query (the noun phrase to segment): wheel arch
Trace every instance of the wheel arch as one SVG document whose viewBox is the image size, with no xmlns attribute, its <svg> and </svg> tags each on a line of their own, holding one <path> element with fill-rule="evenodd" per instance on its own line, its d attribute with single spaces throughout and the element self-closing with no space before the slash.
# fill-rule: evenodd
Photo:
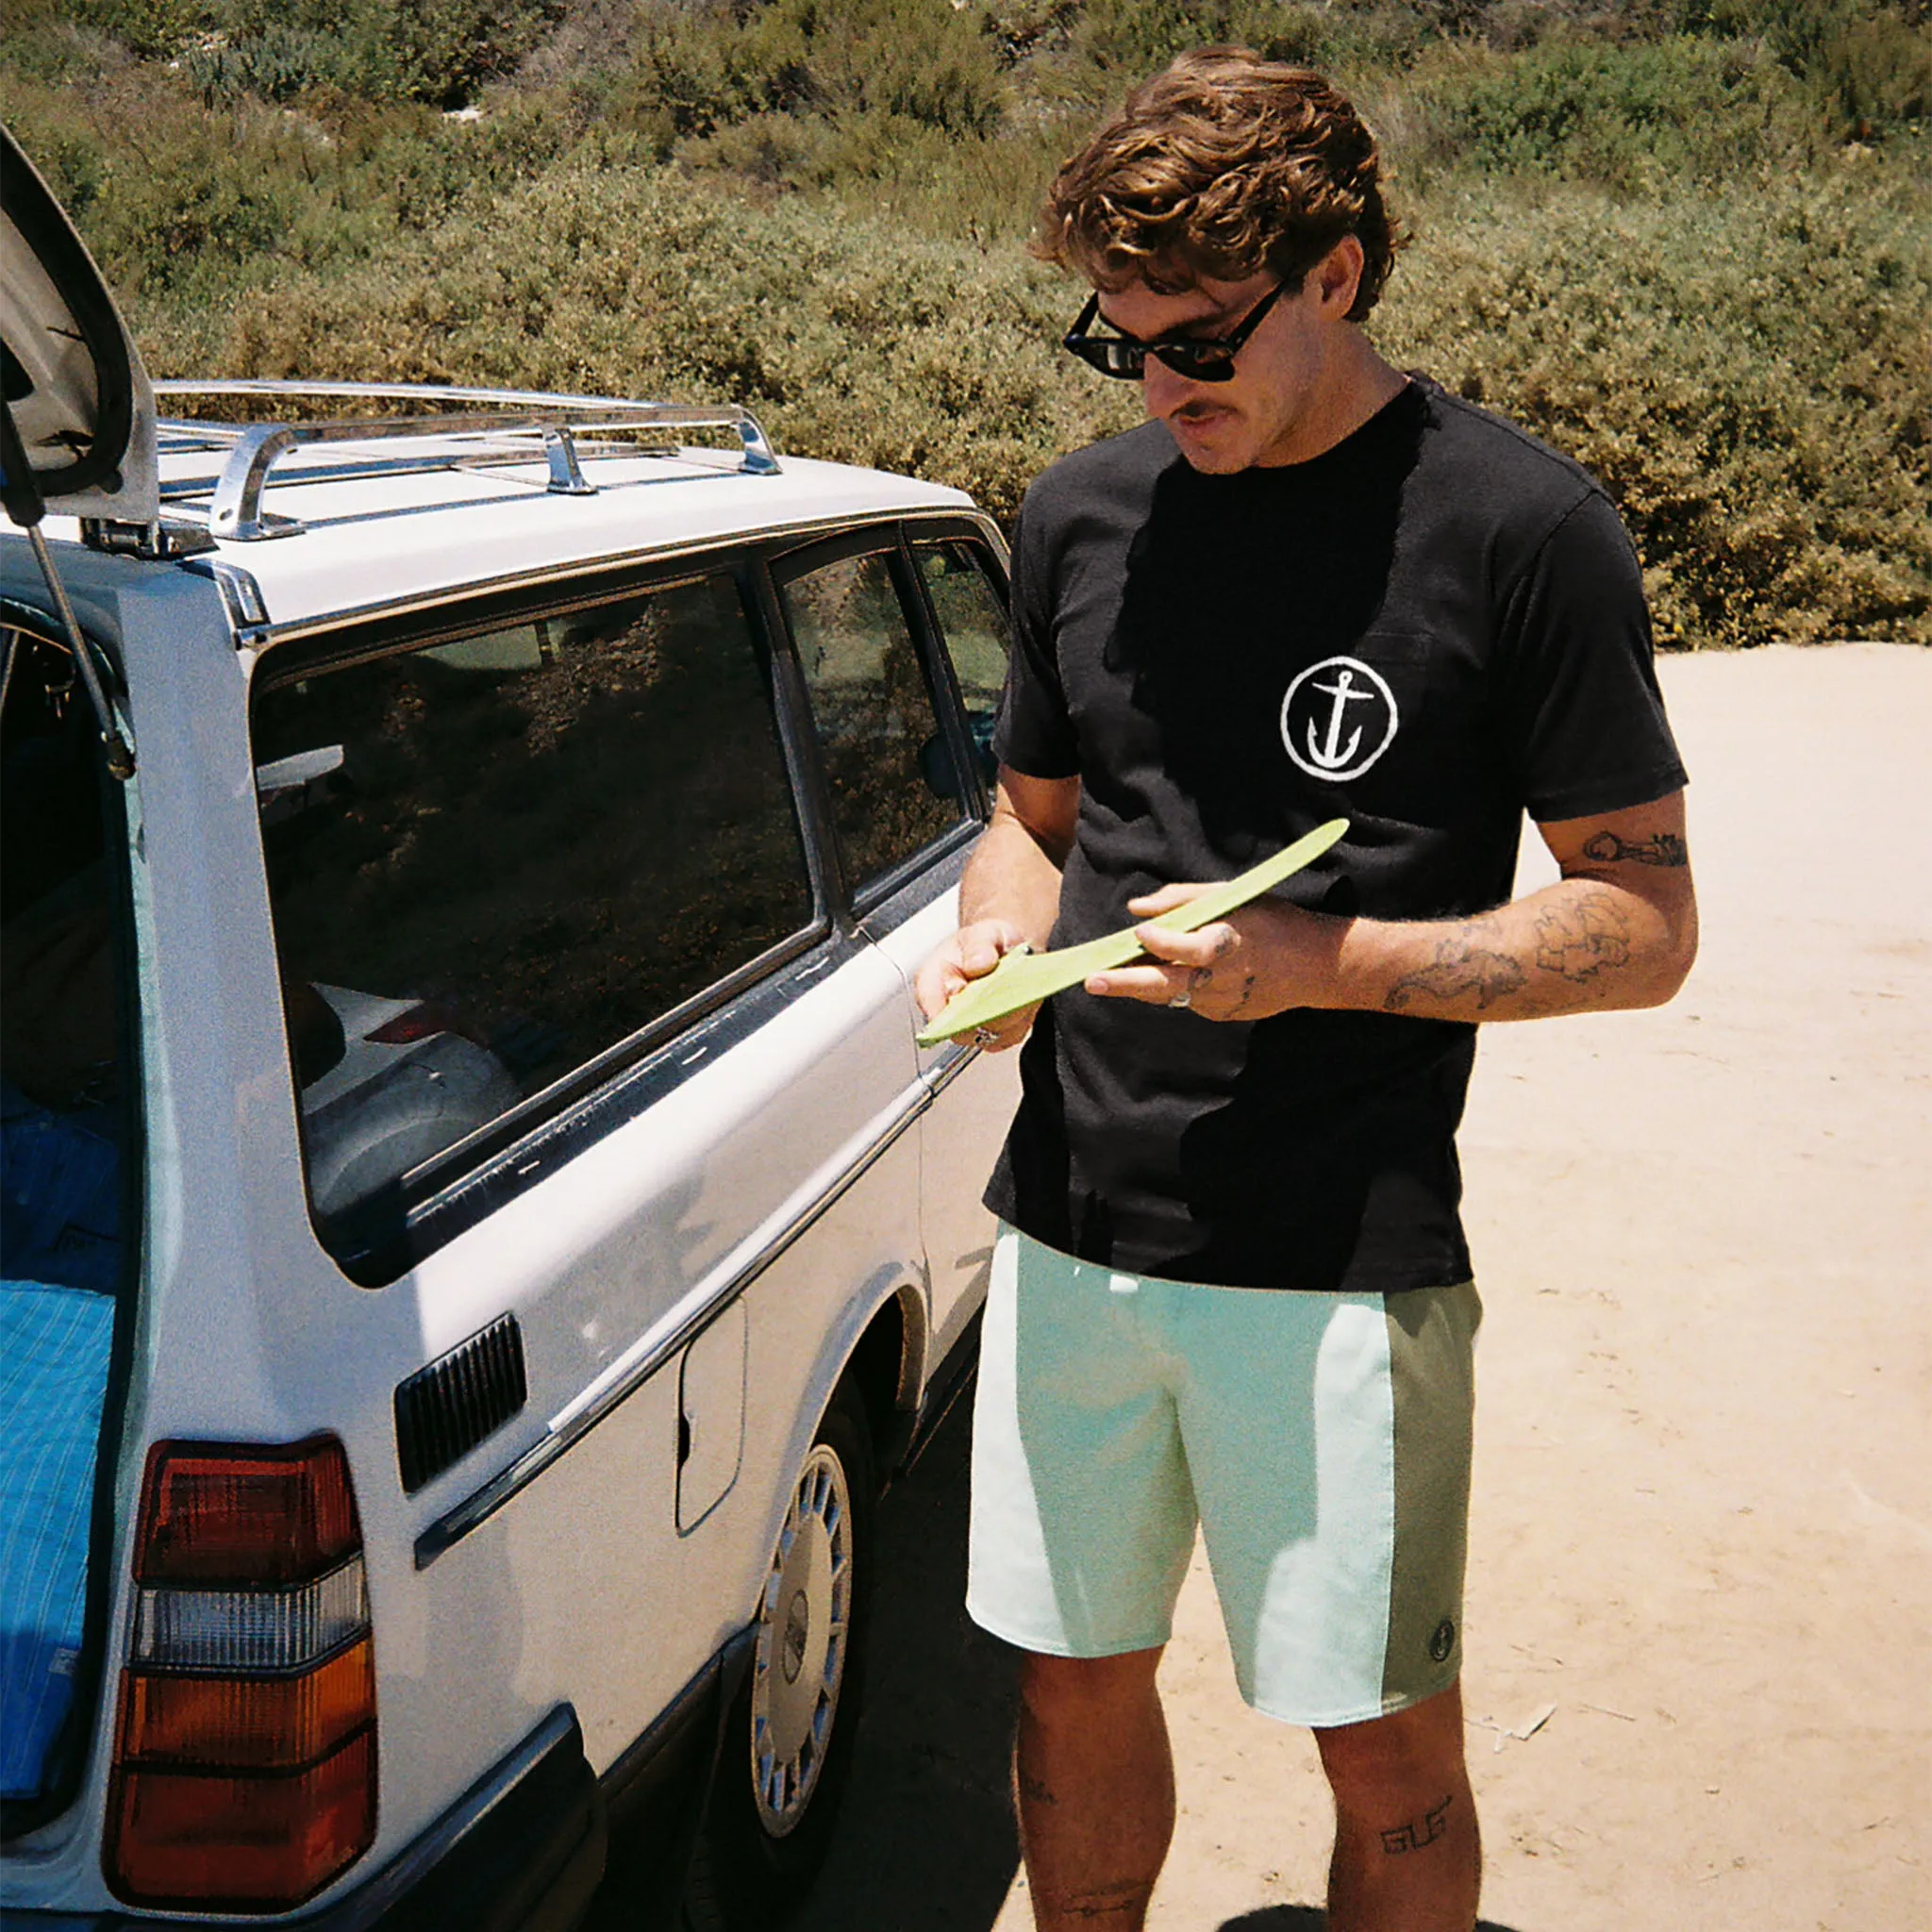
<svg viewBox="0 0 1932 1932">
<path fill-rule="evenodd" d="M 874 1444 L 883 1455 L 904 1432 L 907 1420 L 917 1408 L 924 1373 L 929 1335 L 924 1297 L 911 1282 L 904 1282 L 874 1313 L 849 1357 L 841 1375 L 857 1386 Z"/>
</svg>

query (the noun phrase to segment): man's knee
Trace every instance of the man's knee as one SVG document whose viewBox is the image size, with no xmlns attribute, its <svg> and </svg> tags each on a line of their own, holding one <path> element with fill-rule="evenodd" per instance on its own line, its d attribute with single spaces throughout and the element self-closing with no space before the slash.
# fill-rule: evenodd
<svg viewBox="0 0 1932 1932">
<path fill-rule="evenodd" d="M 1430 1807 L 1446 1796 L 1466 1804 L 1463 1724 L 1459 1690 L 1456 1687 L 1402 1711 L 1357 1724 L 1321 1730 L 1316 1735 L 1324 1767 L 1341 1812 L 1357 1817 L 1400 1813 L 1396 1825 L 1407 1824 L 1411 1808 L 1426 1829 Z"/>
<path fill-rule="evenodd" d="M 1023 1652 L 1020 1685 L 1022 1699 L 1029 1715 L 1041 1723 L 1089 1722 L 1097 1715 L 1139 1702 L 1151 1692 L 1162 1652 L 1159 1647 L 1100 1658 L 1072 1658 Z"/>
</svg>

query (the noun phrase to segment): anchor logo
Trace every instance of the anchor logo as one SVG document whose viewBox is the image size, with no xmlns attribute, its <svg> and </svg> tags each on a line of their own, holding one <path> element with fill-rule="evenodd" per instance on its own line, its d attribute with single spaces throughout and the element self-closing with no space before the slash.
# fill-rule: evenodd
<svg viewBox="0 0 1932 1932">
<path fill-rule="evenodd" d="M 1298 767 L 1314 777 L 1343 782 L 1361 775 L 1379 758 L 1396 734 L 1400 718 L 1393 692 L 1381 675 L 1358 659 L 1339 655 L 1308 667 L 1294 679 L 1284 697 L 1280 724 L 1284 745 Z"/>
</svg>

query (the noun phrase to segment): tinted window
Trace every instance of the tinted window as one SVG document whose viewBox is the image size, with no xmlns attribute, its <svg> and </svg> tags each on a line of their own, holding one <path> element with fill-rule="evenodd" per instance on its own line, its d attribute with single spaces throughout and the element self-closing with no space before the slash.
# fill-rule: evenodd
<svg viewBox="0 0 1932 1932">
<path fill-rule="evenodd" d="M 835 822 L 848 876 L 858 891 L 958 822 L 964 810 L 929 691 L 886 553 L 843 558 L 790 579 L 780 591 L 807 678 L 831 789 Z"/>
<path fill-rule="evenodd" d="M 812 913 L 803 851 L 761 663 L 733 580 L 722 575 L 658 589 L 594 608 L 332 670 L 267 691 L 255 707 L 257 777 L 291 1048 L 300 1088 L 311 1194 L 324 1216 L 343 1210 L 806 926 Z"/>
<path fill-rule="evenodd" d="M 992 731 L 1005 681 L 1009 649 L 1009 632 L 1007 607 L 975 546 L 959 541 L 920 547 L 915 552 L 920 573 L 933 606 L 957 678 L 970 733 L 991 786 L 996 769 L 991 749 Z"/>
</svg>

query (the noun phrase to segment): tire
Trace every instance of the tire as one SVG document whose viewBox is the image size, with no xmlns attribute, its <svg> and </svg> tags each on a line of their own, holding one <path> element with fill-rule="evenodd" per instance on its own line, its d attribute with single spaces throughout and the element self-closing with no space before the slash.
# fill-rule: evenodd
<svg viewBox="0 0 1932 1932">
<path fill-rule="evenodd" d="M 768 1932 L 803 1900 L 829 1848 L 856 1740 L 870 1592 L 876 1489 L 869 1432 L 856 1391 L 841 1383 L 795 1481 L 758 1608 L 752 1660 L 725 1722 L 721 1752 L 687 1887 L 684 1916 L 691 1932 Z"/>
</svg>

